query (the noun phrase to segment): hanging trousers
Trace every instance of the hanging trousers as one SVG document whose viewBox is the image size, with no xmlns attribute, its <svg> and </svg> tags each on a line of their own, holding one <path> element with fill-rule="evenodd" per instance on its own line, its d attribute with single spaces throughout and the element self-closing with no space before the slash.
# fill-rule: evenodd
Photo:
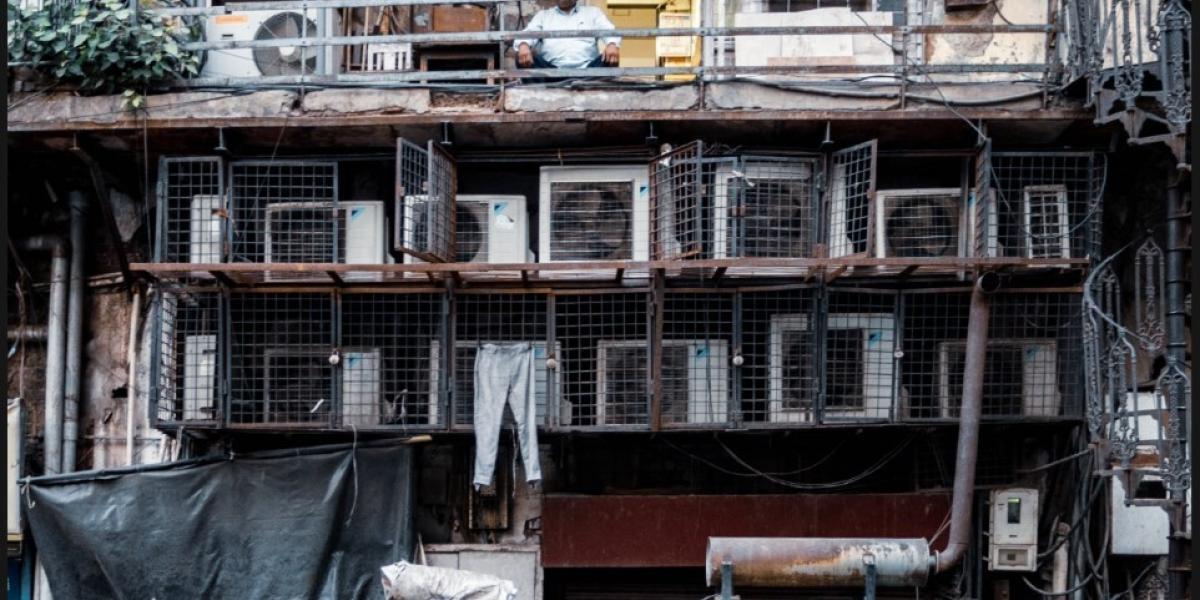
<svg viewBox="0 0 1200 600">
<path fill-rule="evenodd" d="M 509 344 L 484 344 L 477 351 L 475 362 L 474 424 L 476 447 L 474 483 L 477 487 L 490 485 L 494 471 L 505 404 L 510 406 L 516 424 L 527 482 L 541 480 L 536 425 L 536 405 L 534 385 L 534 362 L 532 345 L 528 343 Z"/>
</svg>

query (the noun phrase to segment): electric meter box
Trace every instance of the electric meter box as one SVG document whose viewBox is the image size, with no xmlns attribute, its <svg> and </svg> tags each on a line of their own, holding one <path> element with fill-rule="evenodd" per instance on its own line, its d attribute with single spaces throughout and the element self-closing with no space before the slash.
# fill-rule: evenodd
<svg viewBox="0 0 1200 600">
<path fill-rule="evenodd" d="M 991 494 L 991 511 L 989 545 L 989 568 L 993 571 L 1034 571 L 1036 567 L 1038 526 L 1038 490 L 1025 488 L 1008 488 L 995 490 Z"/>
</svg>

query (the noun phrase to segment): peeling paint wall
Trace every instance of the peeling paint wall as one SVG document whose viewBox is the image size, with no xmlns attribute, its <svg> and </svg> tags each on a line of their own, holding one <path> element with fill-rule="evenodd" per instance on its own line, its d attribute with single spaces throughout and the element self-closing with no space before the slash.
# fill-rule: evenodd
<svg viewBox="0 0 1200 600">
<path fill-rule="evenodd" d="M 927 64 L 1005 64 L 1044 63 L 1046 56 L 1046 35 L 1041 33 L 1025 34 L 997 33 L 993 34 L 928 34 L 924 36 L 924 59 Z M 1049 24 L 1051 4 L 1048 0 L 996 0 L 980 8 L 946 12 L 943 3 L 935 3 L 929 15 L 932 23 L 951 25 L 1003 25 Z M 982 73 L 965 76 L 937 78 L 943 80 L 998 81 L 1020 79 L 1022 74 L 1010 73 Z"/>
</svg>

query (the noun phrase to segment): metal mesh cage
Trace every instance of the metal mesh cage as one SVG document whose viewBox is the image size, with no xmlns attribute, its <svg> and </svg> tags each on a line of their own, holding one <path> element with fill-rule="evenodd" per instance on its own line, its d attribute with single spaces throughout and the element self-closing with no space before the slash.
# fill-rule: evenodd
<svg viewBox="0 0 1200 600">
<path fill-rule="evenodd" d="M 426 428 L 439 427 L 445 423 L 444 395 L 439 393 L 442 369 L 440 348 L 444 346 L 444 295 L 432 293 L 420 294 L 345 294 L 341 300 L 340 339 L 340 361 L 337 369 L 340 373 L 340 424 L 344 429 L 353 426 L 360 429 L 385 427 Z"/>
<path fill-rule="evenodd" d="M 824 374 L 819 404 L 822 422 L 867 421 L 891 420 L 897 389 L 896 360 L 896 329 L 898 325 L 896 310 L 896 293 L 884 290 L 854 289 L 828 292 L 823 327 L 819 335 L 824 351 L 819 368 Z"/>
<path fill-rule="evenodd" d="M 335 333 L 336 315 L 332 295 L 307 293 L 287 294 L 236 293 L 231 295 L 229 327 L 230 335 L 230 421 L 232 425 L 268 425 L 274 427 L 334 427 L 337 416 L 334 356 L 337 348 Z"/>
<path fill-rule="evenodd" d="M 219 263 L 224 261 L 226 250 L 226 229 L 228 210 L 225 200 L 224 162 L 218 157 L 172 157 L 160 159 L 157 190 L 158 232 L 155 258 L 157 262 L 176 263 Z"/>
<path fill-rule="evenodd" d="M 184 288 L 163 288 L 157 306 L 156 388 L 154 392 L 156 420 L 161 425 L 211 426 L 222 425 L 225 364 L 221 360 L 227 354 L 221 350 L 225 337 L 221 329 L 223 307 L 222 294 L 212 290 L 197 291 Z"/>
<path fill-rule="evenodd" d="M 811 257 L 817 239 L 819 206 L 816 196 L 823 162 L 813 157 L 780 157 L 734 154 L 696 141 L 659 156 L 651 162 L 651 203 L 655 259 L 681 259 L 759 257 L 768 258 Z"/>
<path fill-rule="evenodd" d="M 1079 300 L 1077 294 L 1005 293 L 992 298 L 988 346 L 984 370 L 983 413 L 984 418 L 1050 418 L 1077 414 L 1082 401 L 1083 374 Z M 957 419 L 961 405 L 965 342 L 968 334 L 969 291 L 958 293 L 905 293 L 904 300 L 901 419 Z"/>
<path fill-rule="evenodd" d="M 549 345 L 548 330 L 547 297 L 539 294 L 460 293 L 455 296 L 455 332 L 452 380 L 454 425 L 470 427 L 474 421 L 475 363 L 477 352 L 482 345 L 525 342 L 532 345 L 534 353 L 534 390 L 537 407 L 537 424 L 546 424 L 547 407 L 553 405 L 561 395 L 558 375 L 546 365 L 550 355 L 561 356 L 559 344 Z M 559 370 L 564 363 L 559 358 Z"/>
<path fill-rule="evenodd" d="M 565 427 L 644 427 L 649 425 L 650 389 L 649 353 L 650 348 L 648 301 L 646 291 L 635 291 L 623 293 L 560 295 L 554 297 L 555 340 L 563 350 L 559 370 L 563 392 L 559 404 L 559 425 Z"/>
<path fill-rule="evenodd" d="M 828 227 L 827 248 L 829 257 L 868 256 L 872 241 L 872 226 L 875 193 L 877 145 L 874 140 L 835 152 L 831 155 L 830 170 L 830 184 L 827 191 L 827 219 Z"/>
<path fill-rule="evenodd" d="M 337 195 L 337 164 L 333 162 L 283 161 L 233 161 L 230 166 L 231 205 L 233 210 L 232 229 L 233 262 L 274 263 L 329 263 L 342 262 L 347 235 L 345 218 L 339 218 Z"/>
<path fill-rule="evenodd" d="M 748 292 L 741 296 L 741 353 L 744 363 L 737 369 L 740 380 L 741 402 L 744 424 L 748 426 L 783 425 L 790 426 L 815 422 L 815 409 L 818 384 L 816 333 L 817 329 L 816 294 L 813 289 L 802 288 L 778 291 Z"/>
<path fill-rule="evenodd" d="M 1099 228 L 1094 226 L 1101 218 L 1101 196 L 1106 167 L 1103 156 L 1090 153 L 1047 152 L 1043 153 L 1013 153 L 993 152 L 988 170 L 990 185 L 985 221 L 983 250 L 986 256 L 1014 257 L 1038 259 L 1095 257 L 1099 249 Z"/>
<path fill-rule="evenodd" d="M 396 215 L 394 241 L 396 250 L 421 260 L 436 262 L 446 262 L 454 260 L 456 253 L 455 234 L 457 171 L 453 158 L 432 141 L 423 147 L 401 138 L 397 140 L 396 173 Z"/>
<path fill-rule="evenodd" d="M 654 359 L 651 368 L 660 367 L 658 393 L 663 426 L 690 427 L 708 427 L 734 422 L 731 361 L 734 344 L 734 293 L 696 293 L 667 291 L 664 298 L 661 349 L 661 361 Z"/>
</svg>

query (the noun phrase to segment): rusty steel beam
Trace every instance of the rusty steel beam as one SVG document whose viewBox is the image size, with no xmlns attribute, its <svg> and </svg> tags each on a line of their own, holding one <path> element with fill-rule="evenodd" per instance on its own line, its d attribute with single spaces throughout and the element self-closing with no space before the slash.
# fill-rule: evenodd
<svg viewBox="0 0 1200 600">
<path fill-rule="evenodd" d="M 868 562 L 873 562 L 876 569 L 877 585 L 887 587 L 912 587 L 924 585 L 930 572 L 931 556 L 928 543 L 922 539 L 816 538 L 754 537 L 739 538 L 726 537 L 711 537 L 708 544 L 705 566 L 706 581 L 710 586 L 719 580 L 722 562 L 731 562 L 733 567 L 733 583 L 737 586 L 795 588 L 843 587 L 860 587 L 866 582 Z"/>
<path fill-rule="evenodd" d="M 1019 110 L 966 106 L 955 109 L 961 116 L 943 108 L 860 110 L 813 110 L 809 109 L 763 110 L 716 109 L 674 110 L 540 111 L 520 112 L 454 113 L 450 112 L 371 114 L 336 116 L 313 115 L 235 116 L 216 118 L 154 118 L 153 95 L 144 117 L 114 118 L 107 122 L 87 120 L 96 115 L 82 115 L 71 118 L 41 121 L 9 121 L 8 131 L 13 133 L 36 132 L 71 132 L 101 130 L 141 130 L 144 125 L 156 129 L 193 129 L 210 130 L 215 127 L 236 128 L 370 127 L 394 125 L 439 125 L 445 122 L 461 124 L 476 123 L 484 124 L 593 122 L 694 121 L 814 121 L 829 122 L 908 120 L 941 121 L 960 123 L 962 119 L 996 121 L 1074 121 L 1089 122 L 1095 115 L 1083 109 L 1053 109 Z"/>
</svg>

